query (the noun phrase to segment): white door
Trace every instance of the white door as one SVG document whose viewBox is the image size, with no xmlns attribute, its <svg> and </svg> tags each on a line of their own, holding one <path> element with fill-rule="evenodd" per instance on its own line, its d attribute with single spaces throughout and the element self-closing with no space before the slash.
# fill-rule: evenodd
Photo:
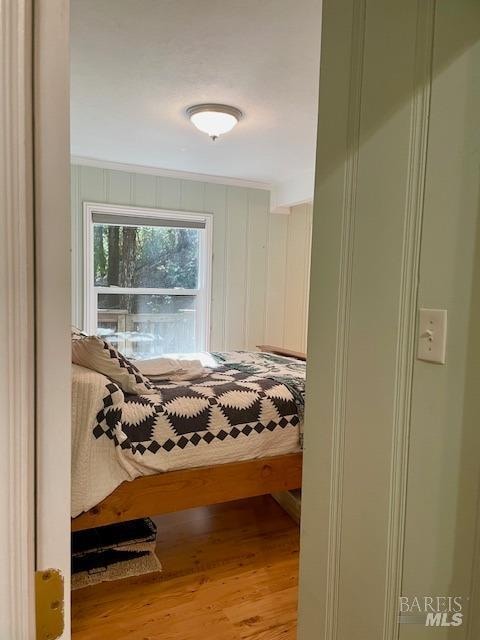
<svg viewBox="0 0 480 640">
<path fill-rule="evenodd" d="M 62 638 L 70 638 L 70 482 L 71 452 L 70 439 L 71 427 L 70 404 L 71 385 L 70 328 L 70 205 L 69 184 L 70 162 L 69 135 L 69 0 L 37 0 L 34 4 L 34 68 L 35 156 L 34 160 L 36 287 L 36 365 L 37 491 L 37 526 L 36 533 L 37 569 L 59 568 L 65 579 L 65 630 Z"/>
</svg>

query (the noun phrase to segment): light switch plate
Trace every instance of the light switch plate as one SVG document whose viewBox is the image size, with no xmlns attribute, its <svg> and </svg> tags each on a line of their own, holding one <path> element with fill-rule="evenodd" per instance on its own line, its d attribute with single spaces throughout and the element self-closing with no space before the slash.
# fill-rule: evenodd
<svg viewBox="0 0 480 640">
<path fill-rule="evenodd" d="M 419 316 L 418 348 L 417 353 L 417 358 L 425 361 L 434 363 L 445 364 L 446 360 L 447 320 L 447 311 L 438 309 L 420 309 Z"/>
</svg>

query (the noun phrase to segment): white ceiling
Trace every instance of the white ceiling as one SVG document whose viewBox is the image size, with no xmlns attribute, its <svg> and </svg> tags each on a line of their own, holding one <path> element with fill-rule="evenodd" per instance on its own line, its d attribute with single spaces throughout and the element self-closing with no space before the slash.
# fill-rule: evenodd
<svg viewBox="0 0 480 640">
<path fill-rule="evenodd" d="M 71 12 L 72 80 L 71 96 L 72 112 L 72 155 L 102 160 L 281 184 L 309 180 L 314 166 L 321 14 L 321 0 L 72 0 Z M 235 129 L 214 143 L 191 125 L 184 115 L 186 106 L 201 102 L 220 102 L 235 105 L 245 112 L 245 117 Z"/>
</svg>

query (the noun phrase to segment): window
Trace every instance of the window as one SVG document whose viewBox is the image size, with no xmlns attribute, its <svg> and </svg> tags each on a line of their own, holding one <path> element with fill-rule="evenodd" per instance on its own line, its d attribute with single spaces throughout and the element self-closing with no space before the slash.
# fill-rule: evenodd
<svg viewBox="0 0 480 640">
<path fill-rule="evenodd" d="M 125 207 L 86 203 L 84 207 L 85 220 L 85 328 L 90 333 L 100 335 L 113 344 L 128 357 L 142 358 L 171 353 L 187 353 L 208 349 L 210 297 L 211 245 L 211 215 Z"/>
</svg>

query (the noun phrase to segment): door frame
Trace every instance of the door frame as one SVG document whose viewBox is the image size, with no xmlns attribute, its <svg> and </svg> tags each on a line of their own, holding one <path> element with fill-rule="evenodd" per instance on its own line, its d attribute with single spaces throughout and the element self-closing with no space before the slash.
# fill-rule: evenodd
<svg viewBox="0 0 480 640">
<path fill-rule="evenodd" d="M 0 0 L 1 29 L 0 114 L 4 134 L 0 162 L 0 214 L 2 233 L 0 237 L 0 320 L 3 330 L 1 339 L 0 380 L 4 392 L 0 410 L 3 440 L 0 456 L 0 508 L 2 515 L 0 527 L 0 559 L 4 568 L 0 582 L 0 637 L 30 640 L 35 636 L 34 570 L 57 568 L 63 573 L 65 581 L 65 640 L 70 637 L 69 577 L 70 571 L 70 378 L 70 205 L 69 182 L 70 164 L 69 141 L 69 0 Z"/>
<path fill-rule="evenodd" d="M 64 577 L 64 611 L 65 627 L 62 639 L 70 639 L 70 575 L 71 433 L 71 252 L 70 209 L 70 102 L 69 0 L 34 0 L 34 163 L 35 233 L 36 394 L 36 538 L 37 570 L 59 569 Z"/>
<path fill-rule="evenodd" d="M 4 133 L 0 161 L 0 320 L 2 328 L 0 367 L 0 381 L 3 391 L 0 409 L 0 424 L 2 432 L 2 447 L 0 451 L 0 509 L 2 516 L 0 527 L 0 563 L 2 570 L 0 585 L 0 637 L 26 639 L 34 637 L 35 618 L 34 595 L 34 375 L 34 328 L 33 187 L 32 80 L 32 25 L 31 0 L 0 0 L 1 30 L 0 49 L 0 119 Z"/>
</svg>

